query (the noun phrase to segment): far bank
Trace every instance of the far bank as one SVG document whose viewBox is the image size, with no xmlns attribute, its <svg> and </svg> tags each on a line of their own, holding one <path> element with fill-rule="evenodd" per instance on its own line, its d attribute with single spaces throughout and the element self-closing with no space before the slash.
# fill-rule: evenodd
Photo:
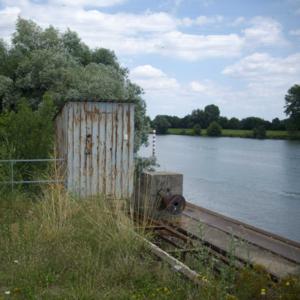
<svg viewBox="0 0 300 300">
<path fill-rule="evenodd" d="M 295 139 L 300 140 L 300 131 L 298 131 L 292 135 L 289 135 L 288 131 L 267 130 L 265 138 L 268 139 Z M 241 130 L 223 129 L 221 135 L 221 137 L 229 137 L 250 138 L 254 138 L 253 130 Z M 199 136 L 199 135 L 195 133 L 194 129 L 190 128 L 186 129 L 187 128 L 169 128 L 167 132 L 167 134 L 181 135 L 198 136 Z M 207 136 L 207 132 L 205 128 L 201 130 L 201 134 L 200 136 Z"/>
</svg>

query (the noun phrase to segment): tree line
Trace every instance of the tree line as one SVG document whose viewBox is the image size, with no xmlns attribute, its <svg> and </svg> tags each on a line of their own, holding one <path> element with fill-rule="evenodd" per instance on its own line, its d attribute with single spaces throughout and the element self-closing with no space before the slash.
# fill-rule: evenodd
<svg viewBox="0 0 300 300">
<path fill-rule="evenodd" d="M 265 120 L 261 118 L 252 116 L 241 119 L 235 117 L 229 118 L 221 116 L 219 106 L 212 104 L 208 105 L 203 109 L 195 109 L 189 114 L 181 118 L 177 116 L 163 115 L 157 115 L 151 122 L 151 126 L 156 129 L 158 134 L 165 134 L 169 128 L 181 128 L 183 129 L 194 128 L 195 134 L 200 134 L 202 129 L 209 129 L 211 124 L 215 128 L 219 127 L 218 132 L 222 129 L 243 130 L 253 130 L 254 134 L 268 130 L 272 130 L 277 131 L 282 130 L 295 131 L 300 130 L 300 85 L 296 84 L 289 89 L 287 94 L 285 97 L 285 112 L 288 118 L 280 120 L 279 118 L 275 118 L 271 121 Z"/>
</svg>

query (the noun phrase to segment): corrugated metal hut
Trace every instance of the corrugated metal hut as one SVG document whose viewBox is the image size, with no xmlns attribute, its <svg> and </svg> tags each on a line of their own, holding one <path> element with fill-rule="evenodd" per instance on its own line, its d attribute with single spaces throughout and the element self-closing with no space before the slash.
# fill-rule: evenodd
<svg viewBox="0 0 300 300">
<path fill-rule="evenodd" d="M 116 198 L 128 198 L 132 196 L 133 188 L 134 160 L 133 156 L 134 152 L 134 104 L 130 103 L 94 101 L 87 101 L 83 102 L 75 101 L 70 101 L 65 104 L 55 118 L 56 132 L 56 141 L 57 155 L 64 160 L 66 183 L 69 190 L 83 196 L 102 194 Z"/>
</svg>

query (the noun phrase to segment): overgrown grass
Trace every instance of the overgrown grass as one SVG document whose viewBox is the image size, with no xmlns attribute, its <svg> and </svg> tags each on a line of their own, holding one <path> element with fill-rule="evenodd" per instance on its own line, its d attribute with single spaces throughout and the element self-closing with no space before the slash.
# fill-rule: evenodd
<svg viewBox="0 0 300 300">
<path fill-rule="evenodd" d="M 223 129 L 222 131 L 222 135 L 220 136 L 227 137 L 232 137 L 249 138 L 253 138 L 253 131 L 251 130 L 241 130 Z M 300 139 L 300 132 L 296 132 L 292 137 L 289 136 L 287 131 L 280 131 L 268 130 L 266 133 L 266 138 L 269 139 L 286 139 L 290 138 L 295 139 Z M 169 134 L 182 135 L 191 135 L 191 136 L 195 135 L 193 129 L 170 128 L 169 128 L 168 131 Z M 201 135 L 203 136 L 207 136 L 206 129 L 202 129 L 201 131 Z"/>
<path fill-rule="evenodd" d="M 151 256 L 143 244 L 133 232 L 133 223 L 113 201 L 108 204 L 103 198 L 93 198 L 82 200 L 76 199 L 67 194 L 63 189 L 58 187 L 48 189 L 41 200 L 18 194 L 5 196 L 1 194 L 0 207 L 1 224 L 0 229 L 0 299 L 151 299 L 196 299 L 199 294 L 199 289 L 173 272 L 165 265 Z"/>
<path fill-rule="evenodd" d="M 224 267 L 218 277 L 214 272 L 214 262 L 204 248 L 197 257 L 192 257 L 186 261 L 192 268 L 197 270 L 207 284 L 201 287 L 195 286 L 151 254 L 134 232 L 134 225 L 130 217 L 123 211 L 124 203 L 97 197 L 86 199 L 77 199 L 68 194 L 61 186 L 51 186 L 39 197 L 26 194 L 0 194 L 0 299 L 250 299 L 297 299 L 300 292 L 299 280 L 290 278 L 275 286 L 265 272 L 258 273 L 247 268 L 241 272 L 237 272 L 231 267 Z"/>
</svg>

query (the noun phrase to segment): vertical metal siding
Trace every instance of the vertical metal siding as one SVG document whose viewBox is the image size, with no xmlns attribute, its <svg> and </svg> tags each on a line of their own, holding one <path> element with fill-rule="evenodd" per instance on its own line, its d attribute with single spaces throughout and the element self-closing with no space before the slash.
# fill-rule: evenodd
<svg viewBox="0 0 300 300">
<path fill-rule="evenodd" d="M 67 162 L 66 171 L 67 171 L 66 180 L 69 190 L 81 196 L 85 196 L 99 194 L 103 194 L 117 198 L 126 198 L 131 197 L 133 190 L 134 160 L 133 161 L 134 137 L 134 105 L 129 103 L 79 102 L 69 102 L 64 107 L 56 119 L 57 148 L 60 155 L 62 152 Z"/>
</svg>

